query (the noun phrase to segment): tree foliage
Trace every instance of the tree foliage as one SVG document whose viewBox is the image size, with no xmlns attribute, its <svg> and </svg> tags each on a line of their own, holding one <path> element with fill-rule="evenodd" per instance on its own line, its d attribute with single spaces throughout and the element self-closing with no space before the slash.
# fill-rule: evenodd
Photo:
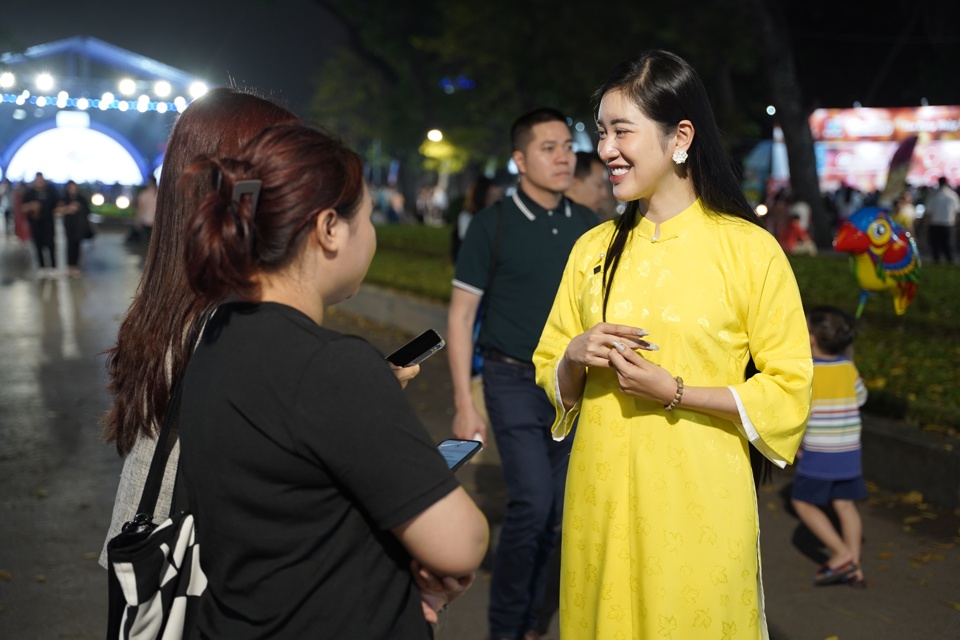
<svg viewBox="0 0 960 640">
<path fill-rule="evenodd" d="M 520 113 L 538 106 L 552 106 L 591 127 L 595 107 L 591 95 L 615 63 L 650 48 L 667 48 L 686 58 L 699 71 L 731 150 L 745 150 L 761 137 L 769 137 L 774 121 L 764 114 L 766 105 L 773 104 L 785 136 L 794 192 L 812 206 L 817 244 L 830 245 L 832 227 L 821 201 L 808 119 L 813 108 L 846 106 L 863 99 L 863 106 L 904 106 L 927 96 L 931 104 L 949 104 L 955 92 L 950 82 L 960 46 L 952 26 L 960 15 L 956 0 L 900 0 L 875 7 L 824 0 L 797 3 L 780 0 L 732 0 L 697 3 L 695 7 L 661 2 L 636 2 L 607 9 L 587 0 L 487 0 L 483 3 L 460 0 L 315 0 L 339 18 L 347 35 L 345 50 L 322 71 L 313 114 L 363 149 L 378 139 L 386 156 L 413 159 L 428 129 L 441 128 L 446 141 L 459 149 L 467 166 L 508 155 L 508 126 Z M 442 87 L 441 80 L 462 78 L 471 80 L 474 88 Z"/>
<path fill-rule="evenodd" d="M 390 154 L 418 148 L 427 129 L 440 128 L 449 142 L 463 149 L 471 161 L 480 162 L 492 156 L 507 157 L 509 124 L 520 114 L 538 106 L 552 106 L 591 127 L 595 108 L 592 95 L 615 63 L 651 47 L 669 48 L 689 59 L 699 70 L 715 104 L 722 128 L 735 135 L 757 137 L 758 126 L 742 115 L 757 107 L 762 98 L 749 83 L 756 62 L 748 42 L 737 32 L 738 12 L 725 6 L 706 7 L 693 14 L 682 13 L 661 3 L 634 3 L 627 12 L 629 18 L 618 21 L 587 0 L 571 0 L 561 3 L 546 0 L 466 2 L 459 0 L 417 0 L 400 4 L 381 0 L 316 0 L 341 20 L 347 34 L 345 50 L 322 69 L 312 115 L 340 132 L 359 148 L 365 148 L 373 137 L 379 137 Z M 468 78 L 474 88 L 456 87 L 457 78 Z M 445 77 L 453 82 L 446 92 L 440 84 Z"/>
</svg>

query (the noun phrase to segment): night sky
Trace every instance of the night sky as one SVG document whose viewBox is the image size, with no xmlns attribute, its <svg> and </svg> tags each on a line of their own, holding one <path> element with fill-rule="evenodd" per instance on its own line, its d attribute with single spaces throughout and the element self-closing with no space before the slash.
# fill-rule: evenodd
<svg viewBox="0 0 960 640">
<path fill-rule="evenodd" d="M 325 57 L 344 38 L 337 22 L 310 0 L 232 0 L 228 2 L 205 0 L 170 0 L 159 3 L 101 0 L 86 3 L 79 0 L 5 0 L 0 22 L 7 38 L 24 47 L 87 34 L 205 78 L 210 85 L 226 84 L 231 76 L 239 85 L 260 90 L 305 116 L 313 89 L 311 79 Z M 807 107 L 848 107 L 858 100 L 865 106 L 916 106 L 926 97 L 930 104 L 958 104 L 960 97 L 954 71 L 960 64 L 960 3 L 955 0 L 902 0 L 880 3 L 857 0 L 784 0 L 786 14 L 793 31 L 796 64 Z M 583 31 L 575 35 L 586 47 L 601 46 L 610 33 L 587 22 Z"/>
<path fill-rule="evenodd" d="M 329 16 L 310 0 L 234 0 L 214 3 L 201 0 L 170 0 L 150 3 L 113 0 L 98 0 L 94 2 L 50 0 L 39 3 L 34 0 L 5 0 L 0 21 L 7 37 L 22 48 L 77 36 L 92 36 L 203 78 L 212 86 L 226 84 L 232 76 L 238 85 L 256 89 L 301 113 L 305 112 L 312 93 L 311 78 L 340 32 Z M 18 23 L 12 16 L 22 16 Z"/>
</svg>

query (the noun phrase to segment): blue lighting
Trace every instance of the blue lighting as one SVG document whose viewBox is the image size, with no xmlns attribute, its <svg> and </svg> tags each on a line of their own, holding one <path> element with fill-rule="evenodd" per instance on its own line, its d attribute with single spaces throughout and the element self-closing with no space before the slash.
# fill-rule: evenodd
<svg viewBox="0 0 960 640">
<path fill-rule="evenodd" d="M 61 101 L 58 96 L 31 96 L 24 99 L 22 94 L 2 93 L 0 97 L 0 103 L 18 103 L 18 99 L 23 104 L 37 105 L 39 100 L 47 106 L 61 108 L 79 108 L 79 100 L 86 100 L 86 109 L 120 110 L 121 103 L 125 103 L 124 111 L 139 111 L 139 102 L 135 100 L 114 100 L 103 109 L 101 109 L 101 99 L 94 98 L 71 97 Z M 180 98 L 182 102 L 179 106 L 176 101 L 148 102 L 146 111 L 173 113 L 182 112 L 191 101 Z M 165 105 L 158 109 L 159 104 Z"/>
<path fill-rule="evenodd" d="M 439 85 L 444 92 L 448 94 L 451 94 L 458 90 L 470 90 L 476 88 L 476 82 L 462 74 L 453 79 L 446 77 L 442 78 L 439 82 Z"/>
</svg>

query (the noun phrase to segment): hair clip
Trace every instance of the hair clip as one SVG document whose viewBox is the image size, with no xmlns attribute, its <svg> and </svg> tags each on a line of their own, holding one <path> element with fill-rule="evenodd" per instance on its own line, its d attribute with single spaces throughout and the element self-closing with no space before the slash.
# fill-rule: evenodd
<svg viewBox="0 0 960 640">
<path fill-rule="evenodd" d="M 256 179 L 238 180 L 234 185 L 232 198 L 235 203 L 240 204 L 244 195 L 250 195 L 251 201 L 251 210 L 252 214 L 256 213 L 260 191 L 262 186 L 262 180 Z"/>
</svg>

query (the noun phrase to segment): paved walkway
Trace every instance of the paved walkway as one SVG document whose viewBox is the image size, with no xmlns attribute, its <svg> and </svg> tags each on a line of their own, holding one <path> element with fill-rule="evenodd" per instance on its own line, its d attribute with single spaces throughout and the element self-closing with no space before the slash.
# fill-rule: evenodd
<svg viewBox="0 0 960 640">
<path fill-rule="evenodd" d="M 0 238 L 0 640 L 103 637 L 106 575 L 96 563 L 109 517 L 121 463 L 112 448 L 100 443 L 98 421 L 109 401 L 104 391 L 103 351 L 113 343 L 117 326 L 139 281 L 140 256 L 124 247 L 121 236 L 102 232 L 86 251 L 84 278 L 36 280 L 27 249 Z M 791 477 L 782 473 L 759 496 L 767 609 L 772 640 L 960 639 L 960 519 L 956 514 L 877 489 L 863 509 L 865 528 L 864 564 L 870 586 L 865 590 L 811 587 L 816 552 L 782 497 Z M 442 354 L 427 361 L 420 376 L 408 387 L 409 396 L 434 439 L 446 438 L 452 413 L 451 386 Z M 491 447 L 459 472 L 460 479 L 477 500 L 496 529 L 503 512 L 504 495 L 495 447 Z M 451 608 L 438 639 L 484 640 L 488 575 L 483 571 L 473 589 Z M 409 333 L 341 311 L 330 314 L 331 328 L 362 334 L 385 352 L 409 338 Z M 547 637 L 557 640 L 556 616 Z"/>
</svg>

